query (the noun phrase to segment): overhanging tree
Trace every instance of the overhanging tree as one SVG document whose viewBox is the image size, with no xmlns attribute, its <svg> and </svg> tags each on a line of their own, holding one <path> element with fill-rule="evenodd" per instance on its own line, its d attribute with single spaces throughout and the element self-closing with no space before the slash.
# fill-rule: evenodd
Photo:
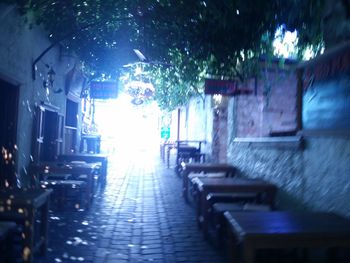
<svg viewBox="0 0 350 263">
<path fill-rule="evenodd" d="M 150 61 L 158 61 L 157 67 L 152 66 L 156 84 L 156 97 L 162 107 L 170 109 L 185 103 L 191 95 L 201 93 L 200 87 L 204 77 L 208 75 L 221 78 L 236 78 L 244 79 L 250 69 L 254 69 L 254 62 L 261 55 L 271 51 L 271 43 L 277 26 L 284 24 L 286 29 L 299 30 L 299 46 L 318 43 L 322 40 L 321 21 L 324 0 L 219 0 L 205 0 L 201 1 L 189 0 L 78 0 L 63 1 L 53 0 L 16 0 L 17 5 L 29 24 L 36 23 L 44 26 L 53 42 L 58 42 L 69 50 L 75 52 L 85 65 L 87 71 L 97 76 L 103 73 L 112 76 L 125 64 L 136 61 L 132 49 L 140 49 Z M 14 2 L 9 0 L 0 0 L 4 2 Z"/>
</svg>

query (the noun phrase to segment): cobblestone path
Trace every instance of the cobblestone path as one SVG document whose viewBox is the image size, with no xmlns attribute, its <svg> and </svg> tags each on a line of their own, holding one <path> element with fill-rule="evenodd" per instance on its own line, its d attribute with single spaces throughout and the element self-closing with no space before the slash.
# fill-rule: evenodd
<svg viewBox="0 0 350 263">
<path fill-rule="evenodd" d="M 194 207 L 186 204 L 181 196 L 181 179 L 177 177 L 172 169 L 167 169 L 165 164 L 160 161 L 158 154 L 141 151 L 136 153 L 122 156 L 110 156 L 109 160 L 108 179 L 106 187 L 97 191 L 92 207 L 88 210 L 51 212 L 49 227 L 49 248 L 46 258 L 35 257 L 35 262 L 93 262 L 97 263 L 108 262 L 161 262 L 168 263 L 179 262 L 196 263 L 201 262 L 216 263 L 225 262 L 224 258 L 208 243 L 204 239 L 196 225 Z"/>
</svg>

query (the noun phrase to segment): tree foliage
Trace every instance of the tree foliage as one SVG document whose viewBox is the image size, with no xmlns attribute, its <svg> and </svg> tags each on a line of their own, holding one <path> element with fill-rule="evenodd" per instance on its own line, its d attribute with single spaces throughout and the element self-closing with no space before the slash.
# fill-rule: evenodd
<svg viewBox="0 0 350 263">
<path fill-rule="evenodd" d="M 16 0 L 20 10 L 30 24 L 35 23 L 43 25 L 54 42 L 58 42 L 68 50 L 75 52 L 84 63 L 89 72 L 93 72 L 97 76 L 101 73 L 113 76 L 124 64 L 136 61 L 137 57 L 133 53 L 133 49 L 141 50 L 153 64 L 152 69 L 157 92 L 157 98 L 163 108 L 171 108 L 186 103 L 188 97 L 201 91 L 201 84 L 205 76 L 224 78 L 243 78 L 248 75 L 258 57 L 271 51 L 271 44 L 273 33 L 279 25 L 284 24 L 286 29 L 297 29 L 299 33 L 299 45 L 314 44 L 322 40 L 321 23 L 323 0 L 205 0 L 199 1 L 189 0 L 28 0 Z M 2 2 L 14 2 L 8 0 Z"/>
</svg>

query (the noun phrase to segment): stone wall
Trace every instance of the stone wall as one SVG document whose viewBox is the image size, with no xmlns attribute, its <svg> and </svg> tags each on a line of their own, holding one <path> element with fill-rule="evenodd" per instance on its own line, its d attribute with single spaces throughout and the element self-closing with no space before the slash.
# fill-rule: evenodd
<svg viewBox="0 0 350 263">
<path fill-rule="evenodd" d="M 304 136 L 278 137 L 266 137 L 240 138 L 238 116 L 241 111 L 238 107 L 246 100 L 246 107 L 249 107 L 249 97 L 231 98 L 229 104 L 229 114 L 228 119 L 229 131 L 228 162 L 238 167 L 243 176 L 264 179 L 277 185 L 279 190 L 277 201 L 277 207 L 283 209 L 309 209 L 319 211 L 330 211 L 350 217 L 350 207 L 348 203 L 350 199 L 350 183 L 349 179 L 350 169 L 350 143 L 349 126 L 345 125 L 346 129 L 341 130 L 336 126 L 338 122 L 342 124 L 347 123 L 349 119 L 346 114 L 349 110 L 347 101 L 343 103 L 338 94 L 349 94 L 349 81 L 338 81 L 342 75 L 348 74 L 348 71 L 342 71 L 334 66 L 332 73 L 322 75 L 326 84 L 318 86 L 320 93 L 315 94 L 315 82 L 313 88 L 313 101 L 322 97 L 326 102 L 331 101 L 337 106 L 345 104 L 343 111 L 337 111 L 337 116 L 329 114 L 334 108 L 316 108 L 313 113 L 320 127 L 311 127 L 315 130 L 310 129 L 303 113 L 301 117 L 304 130 L 300 130 L 298 134 Z M 305 67 L 318 68 L 314 65 L 328 66 L 337 64 L 331 62 L 337 53 L 329 53 L 305 64 L 301 68 Z M 300 87 L 304 97 L 302 106 L 303 110 L 312 100 L 305 98 L 309 85 L 307 89 Z M 327 121 L 334 126 L 331 130 L 323 129 L 322 122 Z M 332 92 L 324 96 L 321 92 L 332 83 Z M 281 98 L 270 105 L 274 105 L 278 102 L 287 103 L 283 98 L 283 93 L 279 93 Z M 349 60 L 344 60 L 343 67 L 350 68 Z M 294 93 L 284 93 L 287 97 Z M 320 77 L 315 73 L 315 78 Z M 324 116 L 328 117 L 322 120 Z M 295 99 L 291 100 L 295 103 Z"/>
<path fill-rule="evenodd" d="M 243 85 L 246 89 L 251 90 L 250 94 L 245 94 L 236 96 L 236 106 L 235 108 L 237 112 L 236 116 L 237 134 L 238 137 L 255 137 L 268 136 L 272 133 L 290 132 L 296 130 L 296 118 L 297 114 L 296 107 L 296 86 L 295 63 L 290 62 L 280 67 L 277 61 L 270 62 L 264 61 L 260 63 L 260 73 L 258 77 L 246 81 Z"/>
<path fill-rule="evenodd" d="M 212 134 L 213 130 L 213 114 L 212 109 L 211 96 L 207 96 L 203 97 L 196 97 L 192 98 L 187 106 L 180 109 L 180 140 L 201 140 L 207 142 L 202 145 L 202 152 L 206 153 L 206 158 L 210 161 L 212 152 L 212 142 L 213 138 Z M 177 110 L 175 110 L 172 115 L 172 130 L 175 130 L 177 126 Z"/>
<path fill-rule="evenodd" d="M 261 143 L 253 142 L 243 142 L 235 141 L 231 136 L 228 151 L 228 158 L 229 162 L 238 167 L 245 176 L 256 178 L 262 178 L 274 183 L 279 187 L 279 191 L 277 201 L 277 207 L 284 209 L 310 209 L 322 211 L 332 211 L 350 217 L 350 208 L 347 201 L 350 200 L 350 183 L 349 179 L 350 169 L 350 140 L 347 138 L 334 138 L 320 137 L 306 138 L 304 142 L 305 146 L 304 149 L 293 145 L 278 147 L 278 144 L 274 144 L 270 142 Z"/>
</svg>

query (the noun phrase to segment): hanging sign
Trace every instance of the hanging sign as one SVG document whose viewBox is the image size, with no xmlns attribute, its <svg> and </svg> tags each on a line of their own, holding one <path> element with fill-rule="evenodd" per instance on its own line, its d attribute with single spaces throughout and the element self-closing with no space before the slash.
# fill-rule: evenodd
<svg viewBox="0 0 350 263">
<path fill-rule="evenodd" d="M 312 131 L 323 132 L 327 134 L 337 134 L 342 133 L 348 136 L 350 132 L 350 44 L 348 43 L 332 50 L 302 65 L 301 68 L 304 69 L 304 75 L 299 77 L 299 81 L 303 81 L 304 88 L 302 106 L 302 126 L 304 131 L 308 132 Z"/>
<path fill-rule="evenodd" d="M 321 55 L 310 61 L 304 63 L 300 65 L 300 68 L 304 68 L 304 81 L 303 86 L 305 90 L 311 85 L 315 82 L 328 80 L 332 78 L 336 79 L 343 75 L 349 75 L 350 71 L 350 43 L 345 43 Z"/>
<path fill-rule="evenodd" d="M 93 99 L 106 99 L 117 98 L 118 92 L 118 86 L 116 82 L 107 82 L 103 81 L 99 82 L 95 81 L 90 83 L 90 97 Z"/>
<path fill-rule="evenodd" d="M 237 89 L 237 82 L 232 80 L 222 80 L 210 79 L 206 79 L 205 82 L 205 94 L 210 95 L 218 94 L 225 95 L 233 95 L 236 93 Z"/>
<path fill-rule="evenodd" d="M 161 137 L 162 139 L 166 139 L 166 140 L 170 138 L 170 127 L 161 127 Z"/>
<path fill-rule="evenodd" d="M 213 95 L 217 94 L 229 96 L 233 96 L 243 94 L 251 94 L 253 91 L 247 88 L 244 88 L 240 85 L 239 85 L 237 81 L 233 80 L 222 80 L 210 79 L 206 79 L 205 82 L 204 93 L 207 95 Z"/>
</svg>

